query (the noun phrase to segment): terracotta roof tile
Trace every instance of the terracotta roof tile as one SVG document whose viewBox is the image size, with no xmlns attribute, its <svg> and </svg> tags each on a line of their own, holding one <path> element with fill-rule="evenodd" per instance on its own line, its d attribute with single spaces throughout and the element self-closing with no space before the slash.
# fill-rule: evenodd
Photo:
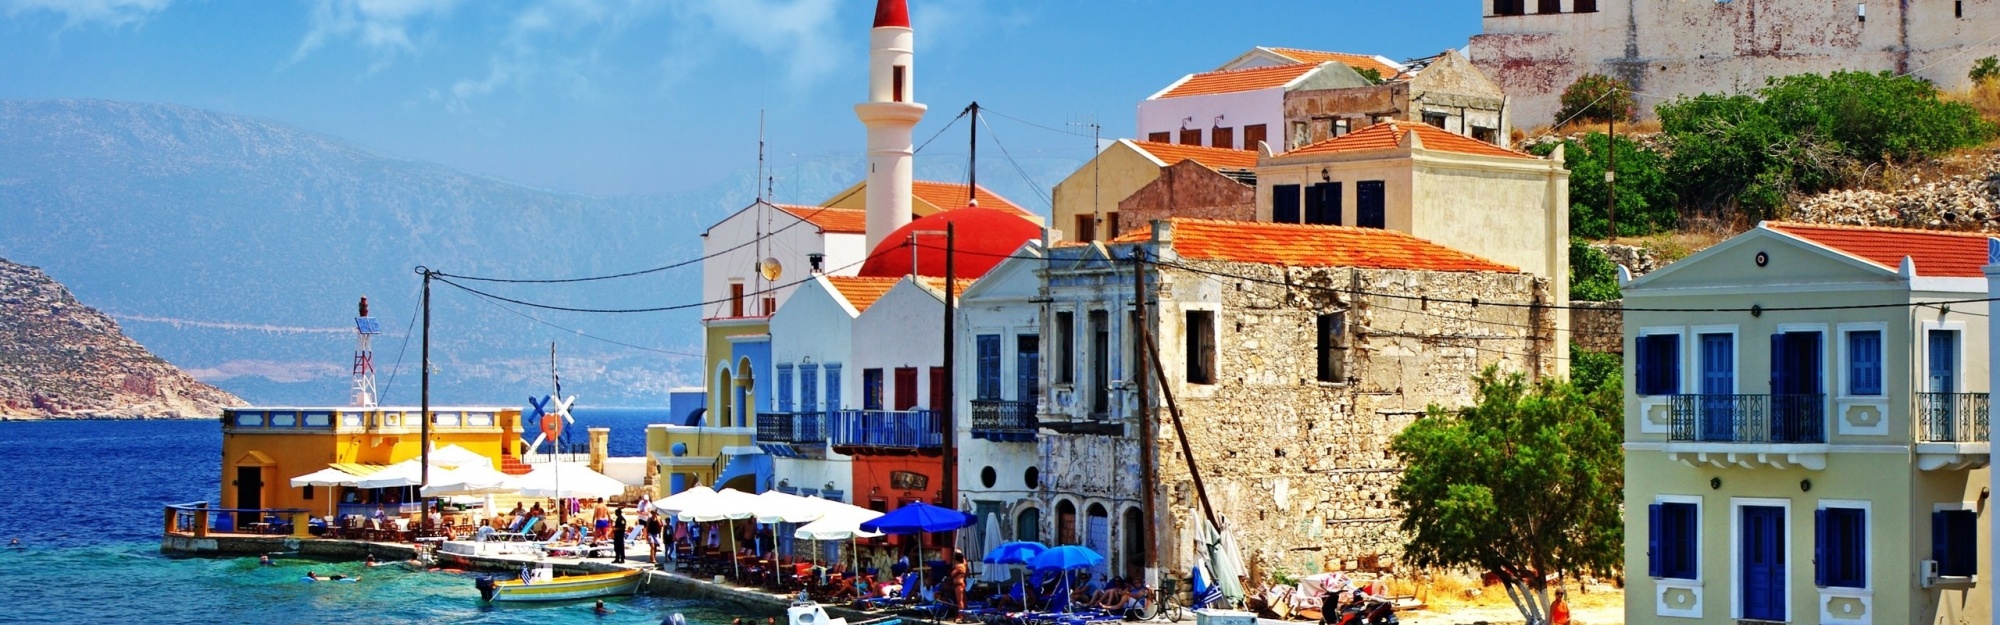
<svg viewBox="0 0 2000 625">
<path fill-rule="evenodd" d="M 1888 228 L 1841 226 L 1780 222 L 1766 222 L 1763 226 L 1875 263 L 1893 271 L 1899 269 L 1903 256 L 1911 257 L 1919 276 L 1984 278 L 1983 267 L 1988 261 L 1988 238 L 1985 234 Z"/>
<path fill-rule="evenodd" d="M 1172 165 L 1184 160 L 1193 160 L 1202 165 L 1212 169 L 1254 169 L 1257 165 L 1257 152 L 1253 150 L 1240 150 L 1176 144 L 1139 141 L 1134 140 L 1130 142 L 1168 165 Z"/>
<path fill-rule="evenodd" d="M 967 184 L 929 181 L 912 181 L 912 195 L 943 210 L 948 210 L 965 207 L 967 198 Z M 980 207 L 1014 212 L 1032 217 L 1033 213 L 999 195 L 993 193 L 982 185 L 978 187 L 976 196 Z"/>
<path fill-rule="evenodd" d="M 1518 269 L 1424 240 L 1402 232 L 1369 228 L 1172 218 L 1173 249 L 1182 258 L 1294 266 L 1348 267 L 1437 271 L 1519 273 Z M 1119 237 L 1114 243 L 1149 241 L 1152 233 L 1142 230 Z"/>
<path fill-rule="evenodd" d="M 1165 93 L 1159 94 L 1159 99 L 1258 90 L 1283 86 L 1318 68 L 1317 64 L 1292 64 L 1244 69 L 1213 71 L 1193 75 Z"/>
<path fill-rule="evenodd" d="M 778 209 L 815 225 L 825 232 L 832 233 L 859 234 L 865 233 L 866 229 L 865 211 L 797 205 L 773 204 Z"/>
<path fill-rule="evenodd" d="M 941 277 L 924 276 L 919 278 L 925 286 L 937 291 L 942 291 L 945 280 Z M 962 295 L 972 284 L 976 280 L 972 279 L 958 279 L 954 281 L 954 287 L 953 296 Z"/>
<path fill-rule="evenodd" d="M 825 276 L 826 280 L 859 312 L 867 310 L 871 305 L 890 290 L 901 279 L 889 277 Z"/>
<path fill-rule="evenodd" d="M 1292 150 L 1284 155 L 1327 154 L 1392 149 L 1398 146 L 1406 131 L 1414 130 L 1427 150 L 1452 152 L 1477 155 L 1519 158 L 1538 158 L 1532 155 L 1501 147 L 1444 130 L 1428 124 L 1391 121 L 1371 126 L 1344 135 Z"/>
<path fill-rule="evenodd" d="M 1363 69 L 1374 69 L 1386 80 L 1399 74 L 1401 70 L 1393 66 L 1383 63 L 1380 59 L 1370 55 L 1274 47 L 1266 47 L 1266 49 L 1304 64 L 1316 64 L 1330 61 L 1339 62 L 1359 71 Z"/>
</svg>

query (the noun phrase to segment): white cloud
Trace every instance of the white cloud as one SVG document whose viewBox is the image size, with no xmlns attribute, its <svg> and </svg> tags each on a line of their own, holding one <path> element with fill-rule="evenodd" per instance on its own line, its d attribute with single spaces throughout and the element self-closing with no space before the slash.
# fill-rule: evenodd
<svg viewBox="0 0 2000 625">
<path fill-rule="evenodd" d="M 684 37 L 695 37 L 704 32 L 752 48 L 765 55 L 775 57 L 788 68 L 789 78 L 795 81 L 809 81 L 828 74 L 839 66 L 843 58 L 838 49 L 841 38 L 835 34 L 835 29 L 844 25 L 835 21 L 837 0 L 687 0 L 673 5 L 677 15 L 687 21 L 682 33 Z M 680 71 L 671 66 L 695 63 L 712 55 L 713 50 L 702 50 L 716 43 L 712 41 L 682 42 L 667 60 L 670 72 Z M 865 25 L 852 26 L 857 33 L 865 31 Z"/>
<path fill-rule="evenodd" d="M 46 12 L 64 15 L 65 27 L 94 22 L 103 23 L 113 27 L 141 21 L 167 8 L 174 0 L 0 0 L 0 5 L 4 5 L 6 12 L 10 17 L 33 12 Z"/>
<path fill-rule="evenodd" d="M 352 39 L 358 46 L 372 51 L 378 56 L 377 67 L 387 63 L 400 53 L 415 52 L 416 48 L 410 35 L 411 25 L 423 18 L 448 16 L 459 0 L 317 0 L 311 12 L 309 29 L 291 59 L 295 61 L 333 40 Z"/>
</svg>

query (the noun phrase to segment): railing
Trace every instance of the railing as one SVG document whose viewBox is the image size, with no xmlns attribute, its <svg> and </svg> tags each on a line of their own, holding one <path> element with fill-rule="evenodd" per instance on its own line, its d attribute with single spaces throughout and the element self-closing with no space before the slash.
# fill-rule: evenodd
<svg viewBox="0 0 2000 625">
<path fill-rule="evenodd" d="M 843 410 L 833 414 L 829 424 L 830 442 L 835 448 L 843 448 L 865 453 L 869 451 L 897 452 L 940 449 L 944 443 L 940 417 L 928 410 L 901 411 L 877 411 Z"/>
<path fill-rule="evenodd" d="M 1915 393 L 1913 409 L 1917 424 L 1917 439 L 1921 442 L 1989 442 L 1989 393 Z"/>
<path fill-rule="evenodd" d="M 825 414 L 820 412 L 798 412 L 796 413 L 758 413 L 756 420 L 755 442 L 762 444 L 813 444 L 826 443 L 828 436 L 825 424 Z"/>
<path fill-rule="evenodd" d="M 215 533 L 269 534 L 308 537 L 308 512 L 302 509 L 212 508 L 206 501 L 165 505 L 163 534 L 202 537 Z"/>
<path fill-rule="evenodd" d="M 329 431 L 342 428 L 422 428 L 418 409 L 387 409 L 365 408 L 341 409 L 284 409 L 242 408 L 225 410 L 221 421 L 227 430 L 269 429 L 278 430 L 312 430 Z M 432 426 L 440 428 L 496 428 L 498 415 L 492 410 L 435 409 L 431 412 Z"/>
<path fill-rule="evenodd" d="M 1826 442 L 1824 395 L 1713 395 L 1669 395 L 1670 418 L 1669 439 L 1673 441 L 1729 442 L 1738 443 L 1822 443 Z"/>
<path fill-rule="evenodd" d="M 971 434 L 975 438 L 1004 442 L 1026 442 L 1034 440 L 1039 421 L 1035 414 L 1035 402 L 999 400 L 973 400 L 971 404 L 972 412 Z"/>
</svg>

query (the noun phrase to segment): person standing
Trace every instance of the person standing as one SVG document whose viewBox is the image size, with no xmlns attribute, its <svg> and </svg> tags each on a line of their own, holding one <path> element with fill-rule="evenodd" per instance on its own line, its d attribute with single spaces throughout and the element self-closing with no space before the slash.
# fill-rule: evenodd
<svg viewBox="0 0 2000 625">
<path fill-rule="evenodd" d="M 611 530 L 611 534 L 615 555 L 612 563 L 623 564 L 626 560 L 626 542 L 628 526 L 621 507 L 612 514 L 613 519 Z"/>
<path fill-rule="evenodd" d="M 966 622 L 962 611 L 966 604 L 965 592 L 969 576 L 968 564 L 962 552 L 954 552 L 953 557 L 953 566 L 949 573 L 948 580 L 951 585 L 950 589 L 955 600 L 953 608 L 957 615 L 956 621 L 960 623 Z"/>
<path fill-rule="evenodd" d="M 656 512 L 645 512 L 642 525 L 649 550 L 649 561 L 656 565 L 660 563 L 660 545 L 664 531 L 663 523 Z"/>
</svg>

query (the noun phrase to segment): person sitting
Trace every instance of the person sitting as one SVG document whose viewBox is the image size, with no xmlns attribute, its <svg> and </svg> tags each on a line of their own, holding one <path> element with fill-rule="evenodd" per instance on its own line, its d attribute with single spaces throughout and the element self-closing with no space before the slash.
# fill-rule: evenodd
<svg viewBox="0 0 2000 625">
<path fill-rule="evenodd" d="M 860 598 L 861 593 L 856 584 L 856 578 L 852 573 L 836 570 L 830 574 L 830 589 L 826 592 L 829 600 L 835 602 L 846 602 Z"/>
<path fill-rule="evenodd" d="M 1105 610 L 1118 610 L 1124 607 L 1129 598 L 1125 588 L 1125 582 L 1121 579 L 1111 579 L 1104 588 L 1093 595 L 1089 605 Z"/>
<path fill-rule="evenodd" d="M 1123 608 L 1129 611 L 1144 611 L 1152 598 L 1153 591 L 1145 585 L 1143 579 L 1133 579 L 1127 583 L 1125 591 L 1127 600 Z"/>
</svg>

